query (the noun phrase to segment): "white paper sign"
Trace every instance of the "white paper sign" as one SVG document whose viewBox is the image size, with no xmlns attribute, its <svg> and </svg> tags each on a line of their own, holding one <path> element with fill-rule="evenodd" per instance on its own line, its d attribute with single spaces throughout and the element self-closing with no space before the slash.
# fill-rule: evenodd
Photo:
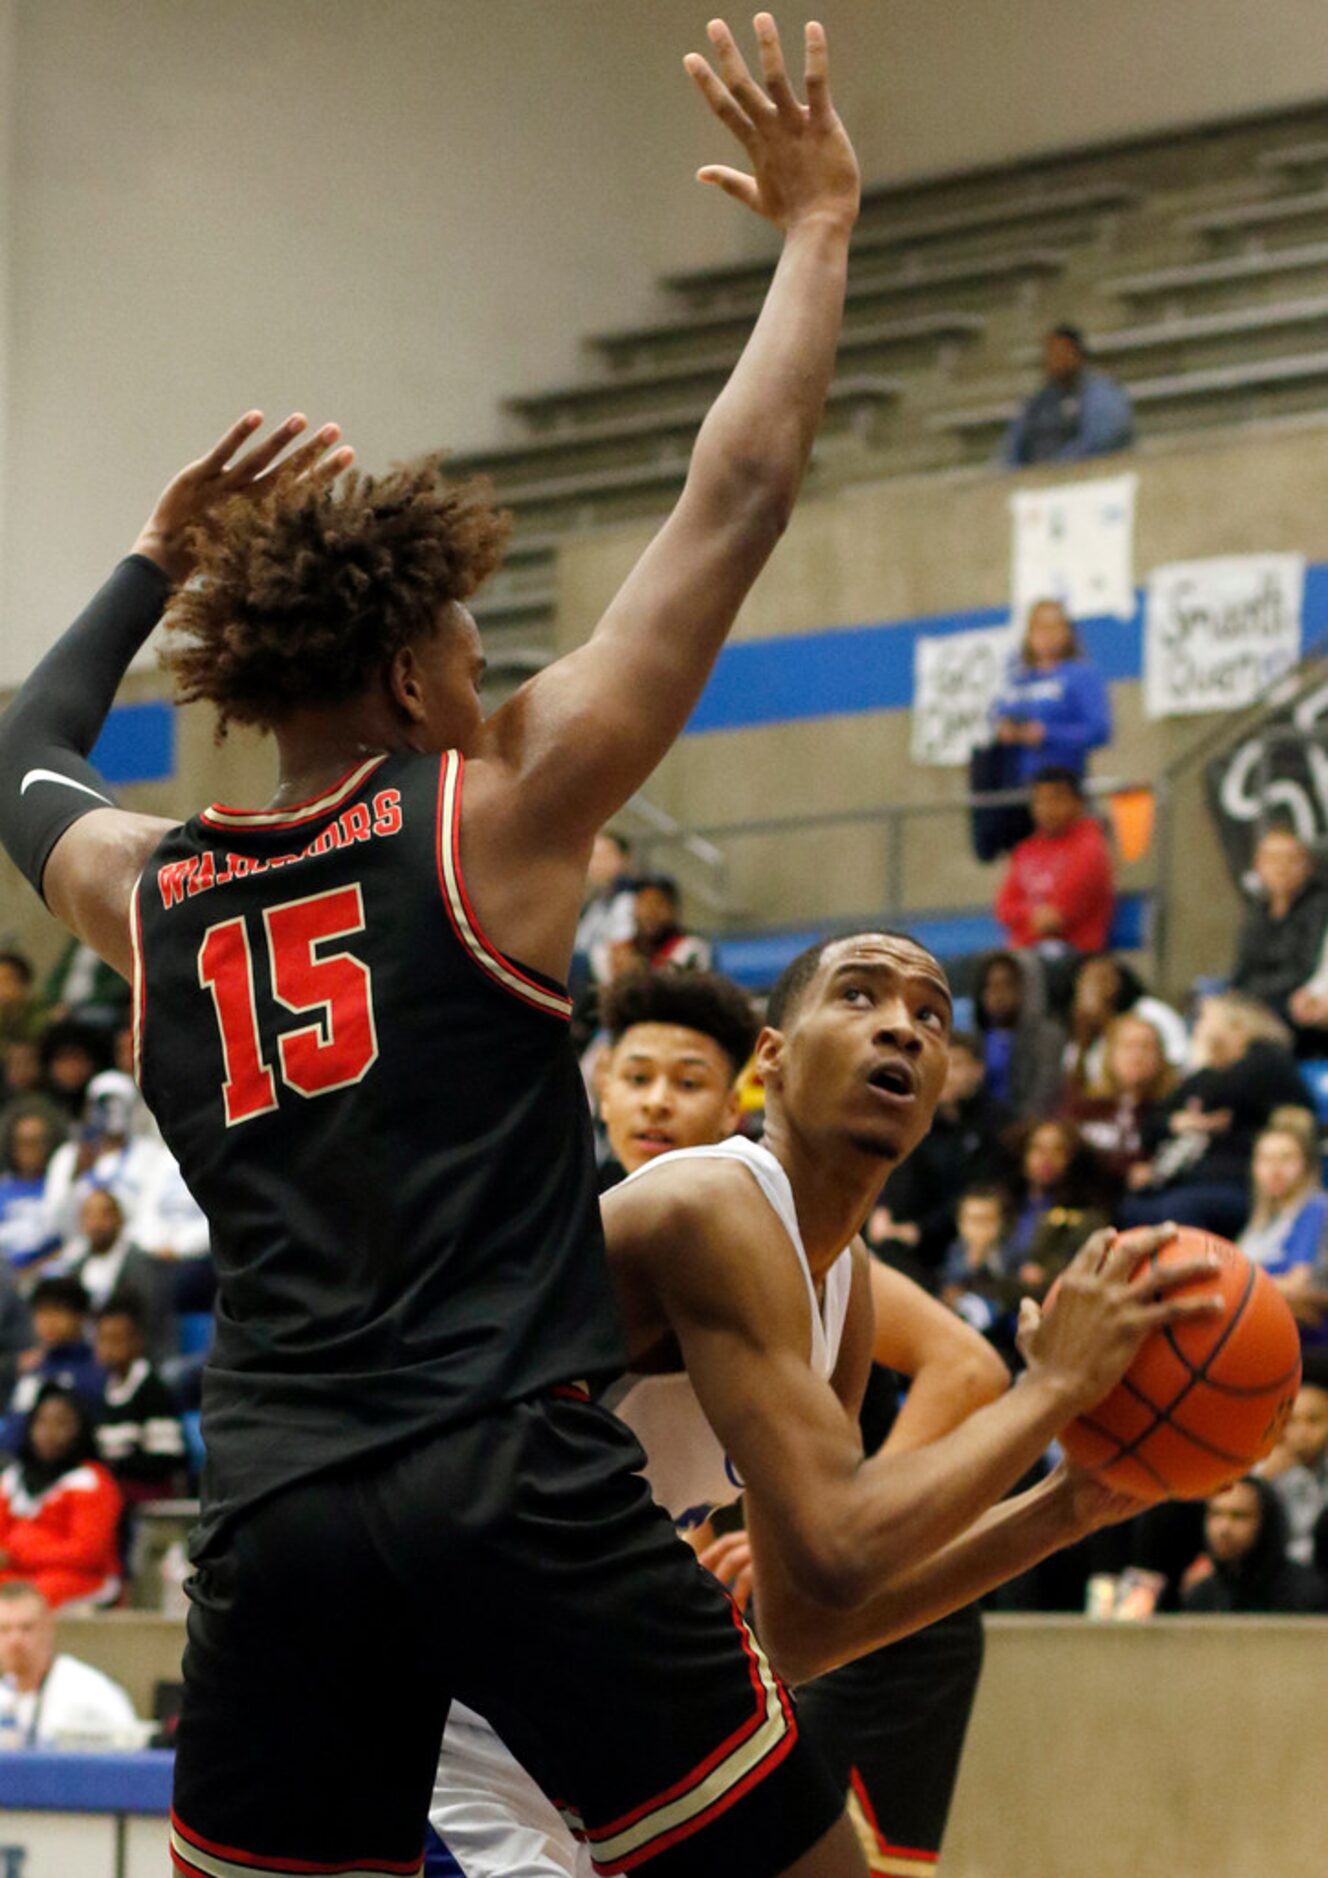
<svg viewBox="0 0 1328 1878">
<path fill-rule="evenodd" d="M 989 710 L 1004 681 L 1015 638 L 1009 625 L 945 635 L 919 636 L 914 645 L 914 691 L 911 726 L 911 756 L 915 763 L 939 766 L 965 765 L 974 746 L 990 741 Z"/>
<path fill-rule="evenodd" d="M 1013 524 L 1012 571 L 1012 618 L 1023 623 L 1031 606 L 1041 599 L 1058 599 L 1072 618 L 1110 616 L 1132 620 L 1136 607 L 1133 572 L 1133 540 L 1137 475 L 1128 473 L 1109 478 L 1017 493 L 1011 497 Z"/>
<path fill-rule="evenodd" d="M 1148 584 L 1145 616 L 1144 709 L 1149 718 L 1232 709 L 1248 705 L 1300 658 L 1305 559 L 1295 553 L 1222 557 L 1164 566 L 1153 571 Z"/>
</svg>

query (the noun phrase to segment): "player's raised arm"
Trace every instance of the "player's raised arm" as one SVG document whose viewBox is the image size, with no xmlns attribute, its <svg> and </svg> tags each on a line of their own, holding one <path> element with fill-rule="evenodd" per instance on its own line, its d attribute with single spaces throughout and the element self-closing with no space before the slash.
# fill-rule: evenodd
<svg viewBox="0 0 1328 1878">
<path fill-rule="evenodd" d="M 817 23 L 806 26 L 805 103 L 790 82 L 773 18 L 755 16 L 762 79 L 752 76 L 727 25 L 715 20 L 708 29 L 715 66 L 693 53 L 685 66 L 716 117 L 738 142 L 750 171 L 710 165 L 698 175 L 781 229 L 785 244 L 761 314 L 734 372 L 700 429 L 683 494 L 586 644 L 534 679 L 490 720 L 485 750 L 521 775 L 525 812 L 514 836 L 583 844 L 647 777 L 686 723 L 739 607 L 789 519 L 823 412 L 840 330 L 849 239 L 858 209 L 859 179 L 855 154 L 830 100 L 825 33 Z"/>
<path fill-rule="evenodd" d="M 218 505 L 259 492 L 269 474 L 334 476 L 352 460 L 349 448 L 336 449 L 339 429 L 328 424 L 288 457 L 281 455 L 305 428 L 306 419 L 294 414 L 265 439 L 245 450 L 263 418 L 253 410 L 233 424 L 206 454 L 183 468 L 164 489 L 127 557 L 27 680 L 0 722 L 0 842 L 59 919 L 126 976 L 131 962 L 127 918 L 134 880 L 171 822 L 116 808 L 112 791 L 88 760 L 129 665 L 160 619 L 172 589 L 191 572 L 191 534 Z"/>
</svg>

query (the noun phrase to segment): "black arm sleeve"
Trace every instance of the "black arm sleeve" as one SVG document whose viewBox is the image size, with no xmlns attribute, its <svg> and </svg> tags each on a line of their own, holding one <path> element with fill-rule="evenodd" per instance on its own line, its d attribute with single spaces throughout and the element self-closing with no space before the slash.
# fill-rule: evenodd
<svg viewBox="0 0 1328 1878">
<path fill-rule="evenodd" d="M 29 677 L 0 722 L 0 842 L 39 894 L 44 866 L 58 838 L 81 816 L 100 806 L 114 805 L 108 786 L 86 760 L 104 724 L 124 674 L 161 616 L 171 586 L 167 575 L 146 557 L 132 555 L 121 562 L 104 586 Z"/>
</svg>

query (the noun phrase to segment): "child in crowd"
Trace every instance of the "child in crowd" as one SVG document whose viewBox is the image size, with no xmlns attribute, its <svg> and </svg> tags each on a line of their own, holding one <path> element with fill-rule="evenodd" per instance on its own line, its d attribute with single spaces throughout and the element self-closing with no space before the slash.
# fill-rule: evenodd
<svg viewBox="0 0 1328 1878">
<path fill-rule="evenodd" d="M 1035 1125 L 1027 1136 L 1022 1159 L 1023 1193 L 1005 1251 L 1007 1270 L 1015 1273 L 1024 1292 L 1042 1294 L 1090 1234 L 1110 1223 L 1103 1205 L 1103 1173 L 1072 1122 L 1052 1119 Z"/>
<path fill-rule="evenodd" d="M 1085 1142 L 1093 1149 L 1119 1190 L 1128 1184 L 1132 1168 L 1146 1163 L 1145 1137 L 1179 1076 L 1167 1058 L 1162 1037 L 1152 1020 L 1133 1010 L 1113 1018 L 1104 1032 L 1101 1068 L 1095 1084 L 1085 1092 L 1077 1091 L 1072 1080 L 1062 1110 L 1063 1117 L 1076 1123 Z"/>
<path fill-rule="evenodd" d="M 1005 1240 L 1008 1224 L 1009 1195 L 996 1185 L 974 1185 L 963 1193 L 958 1207 L 957 1234 L 946 1255 L 940 1275 L 942 1300 L 983 1335 L 990 1335 L 1009 1312 L 1018 1295 L 1017 1281 L 1012 1282 L 1005 1260 Z"/>
<path fill-rule="evenodd" d="M 27 1419 L 45 1386 L 55 1384 L 75 1394 L 93 1408 L 100 1400 L 104 1379 L 87 1336 L 89 1300 L 82 1283 L 71 1277 L 48 1277 L 37 1283 L 28 1302 L 37 1344 L 19 1359 L 19 1375 L 5 1416 L 0 1423 L 0 1447 L 15 1453 L 23 1437 Z"/>
</svg>

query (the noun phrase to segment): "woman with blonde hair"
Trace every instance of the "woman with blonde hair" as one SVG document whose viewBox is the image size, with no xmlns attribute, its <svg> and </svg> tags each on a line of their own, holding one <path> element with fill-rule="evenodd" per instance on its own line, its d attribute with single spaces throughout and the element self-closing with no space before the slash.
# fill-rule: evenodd
<svg viewBox="0 0 1328 1878">
<path fill-rule="evenodd" d="M 1291 1056 L 1289 1030 L 1269 1009 L 1240 992 L 1222 992 L 1204 999 L 1194 1031 L 1192 1069 L 1142 1131 L 1150 1159 L 1133 1169 L 1128 1182 L 1135 1190 L 1123 1204 L 1119 1223 L 1128 1226 L 1175 1221 L 1235 1237 L 1243 1230 L 1250 1212 L 1249 1182 L 1254 1143 L 1278 1107 L 1309 1108 L 1309 1095 Z"/>
<path fill-rule="evenodd" d="M 1309 1293 L 1328 1227 L 1328 1195 L 1323 1191 L 1318 1127 L 1311 1112 L 1297 1107 L 1276 1109 L 1255 1144 L 1252 1161 L 1253 1204 L 1250 1219 L 1238 1242 L 1248 1258 L 1263 1268 L 1293 1304 L 1296 1296 Z"/>
<path fill-rule="evenodd" d="M 1132 1169 L 1146 1160 L 1145 1131 L 1158 1115 L 1180 1079 L 1167 1057 L 1164 1039 L 1157 1025 L 1137 1009 L 1123 1012 L 1110 1020 L 1101 1036 L 1101 1071 L 1094 1085 L 1085 1093 L 1077 1092 L 1072 1081 L 1060 1113 L 1077 1124 L 1084 1140 L 1095 1150 L 1113 1180 L 1124 1186 Z"/>
</svg>

